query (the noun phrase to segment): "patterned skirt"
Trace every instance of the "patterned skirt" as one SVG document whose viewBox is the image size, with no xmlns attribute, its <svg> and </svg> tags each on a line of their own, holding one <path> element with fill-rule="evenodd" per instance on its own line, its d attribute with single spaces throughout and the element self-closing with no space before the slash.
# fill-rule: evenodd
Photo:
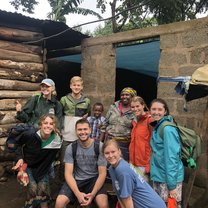
<svg viewBox="0 0 208 208">
<path fill-rule="evenodd" d="M 32 172 L 30 168 L 27 168 L 26 172 L 27 172 L 29 179 L 29 183 L 27 186 L 27 197 L 24 208 L 27 208 L 38 205 L 39 204 L 48 204 L 50 200 L 50 195 L 49 180 L 49 176 L 48 174 L 44 176 L 41 180 L 37 182 L 33 177 Z"/>
<path fill-rule="evenodd" d="M 153 183 L 153 188 L 158 194 L 165 202 L 167 204 L 168 199 L 169 191 L 167 187 L 167 184 L 166 183 L 154 182 Z M 177 204 L 177 208 L 181 208 L 182 204 L 181 206 L 182 196 L 182 183 L 178 183 L 176 186 L 177 194 L 176 198 Z"/>
</svg>

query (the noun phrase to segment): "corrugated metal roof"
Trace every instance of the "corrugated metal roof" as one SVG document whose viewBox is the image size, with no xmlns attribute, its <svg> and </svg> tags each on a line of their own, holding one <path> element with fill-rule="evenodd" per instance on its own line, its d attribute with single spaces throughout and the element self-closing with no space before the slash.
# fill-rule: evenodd
<svg viewBox="0 0 208 208">
<path fill-rule="evenodd" d="M 31 31 L 42 32 L 46 38 L 47 37 L 52 36 L 62 32 L 62 31 L 66 31 L 64 33 L 49 39 L 47 39 L 45 47 L 47 48 L 48 52 L 47 57 L 49 58 L 53 57 L 51 52 L 51 54 L 50 55 L 50 51 L 60 49 L 68 48 L 77 46 L 81 45 L 81 41 L 85 38 L 90 37 L 68 27 L 65 23 L 48 20 L 42 20 L 29 17 L 25 16 L 21 14 L 17 13 L 8 12 L 0 10 L 0 26 L 9 26 L 13 28 L 21 29 L 21 27 L 27 27 L 27 29 Z"/>
</svg>

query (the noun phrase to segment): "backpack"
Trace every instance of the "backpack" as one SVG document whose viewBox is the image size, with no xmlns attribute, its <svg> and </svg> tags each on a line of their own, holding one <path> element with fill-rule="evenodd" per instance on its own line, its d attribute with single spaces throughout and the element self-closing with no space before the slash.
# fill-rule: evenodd
<svg viewBox="0 0 208 208">
<path fill-rule="evenodd" d="M 35 127 L 31 124 L 19 123 L 21 124 L 17 124 L 9 129 L 8 134 L 8 136 L 6 140 L 6 147 L 10 153 L 14 153 L 16 150 L 18 145 L 17 144 L 22 135 L 25 131 L 31 130 L 36 131 Z"/>
<path fill-rule="evenodd" d="M 73 142 L 72 145 L 72 154 L 74 161 L 74 165 L 76 162 L 76 155 L 78 142 L 77 140 Z M 96 158 L 100 157 L 99 156 L 100 151 L 99 150 L 100 145 L 100 141 L 98 141 L 94 140 L 94 150 Z"/>
<path fill-rule="evenodd" d="M 196 169 L 197 165 L 196 166 L 197 160 L 197 158 L 200 156 L 201 152 L 201 140 L 194 130 L 178 125 L 175 123 L 166 121 L 161 124 L 160 132 L 159 133 L 161 138 L 163 138 L 163 130 L 165 126 L 172 126 L 177 128 L 180 137 L 181 147 L 181 158 L 184 165 L 185 166 L 187 167 Z"/>
<path fill-rule="evenodd" d="M 17 148 L 17 144 L 23 133 L 24 132 L 30 130 L 36 130 L 36 128 L 31 124 L 24 123 L 20 123 L 18 124 L 17 124 L 8 129 L 8 136 L 6 140 L 6 146 L 7 150 L 11 153 L 13 153 L 15 152 Z M 37 93 L 33 96 L 35 96 L 35 107 L 38 104 L 41 96 L 41 93 Z"/>
</svg>

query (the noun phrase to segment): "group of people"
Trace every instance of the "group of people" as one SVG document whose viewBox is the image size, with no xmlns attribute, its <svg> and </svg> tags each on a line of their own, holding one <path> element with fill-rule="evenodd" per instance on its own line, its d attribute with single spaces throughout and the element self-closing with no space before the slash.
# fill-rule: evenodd
<svg viewBox="0 0 208 208">
<path fill-rule="evenodd" d="M 55 83 L 50 79 L 44 79 L 40 85 L 40 93 L 30 98 L 26 104 L 22 107 L 21 103 L 17 101 L 16 108 L 17 113 L 16 118 L 22 122 L 34 125 L 34 129 L 23 133 L 23 136 L 18 141 L 19 144 L 16 152 L 17 158 L 17 162 L 13 169 L 18 170 L 25 162 L 27 166 L 26 172 L 29 178 L 27 198 L 24 208 L 34 207 L 37 203 L 42 208 L 48 208 L 50 199 L 49 178 L 50 173 L 54 160 L 59 157 L 65 180 L 56 199 L 55 208 L 64 208 L 69 204 L 73 204 L 76 200 L 82 206 L 89 206 L 93 201 L 101 208 L 108 208 L 109 206 L 105 184 L 107 172 L 109 172 L 113 188 L 117 196 L 119 203 L 122 208 L 142 207 L 147 208 L 165 208 L 167 205 L 168 197 L 175 198 L 177 202 L 177 208 L 181 208 L 182 194 L 182 185 L 184 174 L 183 164 L 180 158 L 181 147 L 178 133 L 176 128 L 172 126 L 165 126 L 162 139 L 159 133 L 159 129 L 164 121 L 172 121 L 173 119 L 169 114 L 169 110 L 165 101 L 159 98 L 152 101 L 149 108 L 133 88 L 127 87 L 122 90 L 120 95 L 120 99 L 111 105 L 105 116 L 103 116 L 104 108 L 102 103 L 94 103 L 92 110 L 93 114 L 91 116 L 91 100 L 82 94 L 83 86 L 83 82 L 82 78 L 78 76 L 73 76 L 70 81 L 70 85 L 71 93 L 64 96 L 58 101 L 55 96 Z"/>
</svg>

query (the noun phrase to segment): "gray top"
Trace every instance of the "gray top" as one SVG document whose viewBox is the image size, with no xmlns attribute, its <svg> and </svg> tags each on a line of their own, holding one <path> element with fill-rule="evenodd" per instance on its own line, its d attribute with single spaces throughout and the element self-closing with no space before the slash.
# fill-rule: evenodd
<svg viewBox="0 0 208 208">
<path fill-rule="evenodd" d="M 91 146 L 87 148 L 83 148 L 78 141 L 77 147 L 76 160 L 76 164 L 74 167 L 74 176 L 76 180 L 85 180 L 90 178 L 95 177 L 98 175 L 98 166 L 107 166 L 107 163 L 102 153 L 102 147 L 103 143 L 101 141 L 100 143 L 100 147 L 98 159 L 94 151 L 94 140 Z M 65 153 L 64 162 L 74 164 L 74 161 L 72 151 L 72 144 L 70 144 L 67 148 Z"/>
</svg>

